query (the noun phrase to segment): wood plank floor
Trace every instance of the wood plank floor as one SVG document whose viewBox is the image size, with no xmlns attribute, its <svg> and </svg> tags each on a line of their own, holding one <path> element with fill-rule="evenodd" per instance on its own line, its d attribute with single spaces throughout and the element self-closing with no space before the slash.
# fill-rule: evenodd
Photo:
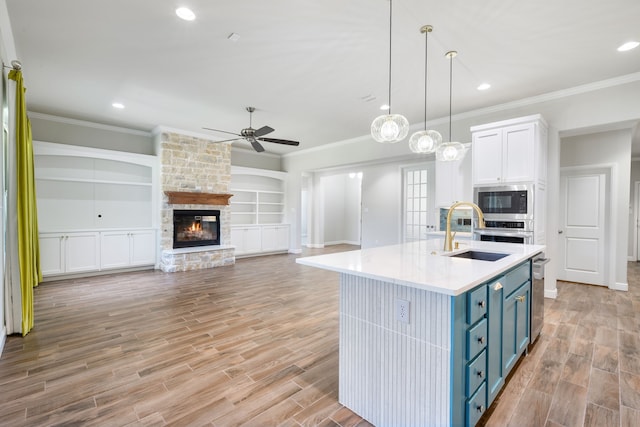
<svg viewBox="0 0 640 427">
<path fill-rule="evenodd" d="M 141 272 L 44 283 L 35 290 L 36 328 L 25 337 L 9 336 L 0 363 L 0 425 L 22 426 L 81 425 L 118 426 L 176 425 L 251 426 L 366 426 L 371 425 L 338 403 L 338 274 L 295 264 L 295 255 L 277 255 L 238 260 L 235 266 L 181 273 Z M 522 362 L 486 423 L 490 425 L 570 426 L 574 425 L 627 426 L 640 425 L 640 300 L 640 268 L 630 263 L 630 292 L 624 293 L 591 286 L 561 283 L 558 300 L 546 300 L 546 321 L 540 341 Z M 353 249 L 342 245 L 319 250 L 307 250 L 304 255 Z"/>
</svg>

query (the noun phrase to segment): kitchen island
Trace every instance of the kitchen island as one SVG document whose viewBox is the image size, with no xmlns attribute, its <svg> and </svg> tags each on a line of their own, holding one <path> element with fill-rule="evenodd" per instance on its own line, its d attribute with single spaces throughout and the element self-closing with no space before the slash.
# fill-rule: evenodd
<svg viewBox="0 0 640 427">
<path fill-rule="evenodd" d="M 531 280 L 531 259 L 544 250 L 544 246 L 472 241 L 461 243 L 459 250 L 443 253 L 443 241 L 438 239 L 297 259 L 299 264 L 340 272 L 339 402 L 377 426 L 452 426 L 475 425 L 504 385 L 504 380 L 529 343 L 529 328 Z M 483 253 L 506 255 L 494 261 L 464 258 L 475 251 L 477 256 L 486 257 Z"/>
</svg>

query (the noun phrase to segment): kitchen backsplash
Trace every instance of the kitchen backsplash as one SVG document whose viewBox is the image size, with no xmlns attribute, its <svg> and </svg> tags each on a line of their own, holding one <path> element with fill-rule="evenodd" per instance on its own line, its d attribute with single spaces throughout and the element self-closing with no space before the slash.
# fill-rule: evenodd
<svg viewBox="0 0 640 427">
<path fill-rule="evenodd" d="M 451 228 L 452 231 L 465 232 L 471 232 L 472 213 L 472 209 L 462 209 L 458 208 L 452 213 Z M 440 230 L 446 230 L 446 221 L 448 212 L 448 208 L 440 208 Z"/>
</svg>

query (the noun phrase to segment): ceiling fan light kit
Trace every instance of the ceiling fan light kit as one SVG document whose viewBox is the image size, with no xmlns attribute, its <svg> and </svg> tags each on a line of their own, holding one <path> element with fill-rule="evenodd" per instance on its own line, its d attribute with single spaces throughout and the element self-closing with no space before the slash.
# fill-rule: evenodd
<svg viewBox="0 0 640 427">
<path fill-rule="evenodd" d="M 379 116 L 371 123 L 371 135 L 374 140 L 381 143 L 396 143 L 402 140 L 408 135 L 409 127 L 408 119 L 401 115 L 391 113 L 391 92 L 392 70 L 392 4 L 393 0 L 389 0 L 389 62 L 388 101 L 387 105 L 389 106 L 388 114 Z"/>
<path fill-rule="evenodd" d="M 241 130 L 239 134 L 222 130 L 204 127 L 203 129 L 235 135 L 241 138 L 233 138 L 215 142 L 221 142 L 234 141 L 240 139 L 244 139 L 250 143 L 256 152 L 264 152 L 265 150 L 259 141 L 292 146 L 299 146 L 299 141 L 271 138 L 264 138 L 263 136 L 275 131 L 269 126 L 264 126 L 258 129 L 254 129 L 252 126 L 252 115 L 255 110 L 255 107 L 246 107 L 246 111 L 248 111 L 250 115 L 250 120 L 249 127 Z"/>
<path fill-rule="evenodd" d="M 409 140 L 409 147 L 412 152 L 417 153 L 431 153 L 435 152 L 442 142 L 442 137 L 440 133 L 434 130 L 427 130 L 427 106 L 428 64 L 428 34 L 433 31 L 433 27 L 430 25 L 425 25 L 420 28 L 421 33 L 425 34 L 425 66 L 424 97 L 424 130 L 418 131 L 412 134 Z"/>
</svg>

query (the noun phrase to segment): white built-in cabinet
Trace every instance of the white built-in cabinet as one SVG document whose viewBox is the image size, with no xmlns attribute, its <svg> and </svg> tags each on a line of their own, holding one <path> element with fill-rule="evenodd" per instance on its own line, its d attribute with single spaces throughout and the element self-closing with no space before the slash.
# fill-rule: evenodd
<svg viewBox="0 0 640 427">
<path fill-rule="evenodd" d="M 101 232 L 100 245 L 100 267 L 102 270 L 119 268 L 124 268 L 148 265 L 152 265 L 155 263 L 156 241 L 156 232 L 153 228 L 146 230 L 128 230 Z"/>
<path fill-rule="evenodd" d="M 534 192 L 534 244 L 546 244 L 546 199 L 548 127 L 541 115 L 532 115 L 518 118 L 471 127 L 473 146 L 473 186 L 495 186 L 513 184 L 533 184 Z"/>
<path fill-rule="evenodd" d="M 460 201 L 472 201 L 472 153 L 470 148 L 470 144 L 466 144 L 468 149 L 464 156 L 461 160 L 453 161 L 436 161 L 435 166 L 435 207 L 449 207 L 454 203 Z"/>
<path fill-rule="evenodd" d="M 473 146 L 473 184 L 477 186 L 482 185 L 495 185 L 528 182 L 534 182 L 538 180 L 546 180 L 546 151 L 547 125 L 539 115 L 525 117 L 471 127 Z"/>
<path fill-rule="evenodd" d="M 47 276 L 63 274 L 72 274 L 99 270 L 99 232 L 84 232 L 50 233 L 40 233 L 39 241 L 41 268 L 43 276 Z"/>
<path fill-rule="evenodd" d="M 233 195 L 230 200 L 231 216 L 231 242 L 235 247 L 235 256 L 255 255 L 288 251 L 290 239 L 290 226 L 285 221 L 285 200 L 284 185 L 286 176 L 284 172 L 232 166 L 230 191 Z"/>
<path fill-rule="evenodd" d="M 53 143 L 34 141 L 34 158 L 39 229 L 40 235 L 40 258 L 44 277 L 148 266 L 155 267 L 157 255 L 157 158 L 153 156 Z"/>
</svg>

